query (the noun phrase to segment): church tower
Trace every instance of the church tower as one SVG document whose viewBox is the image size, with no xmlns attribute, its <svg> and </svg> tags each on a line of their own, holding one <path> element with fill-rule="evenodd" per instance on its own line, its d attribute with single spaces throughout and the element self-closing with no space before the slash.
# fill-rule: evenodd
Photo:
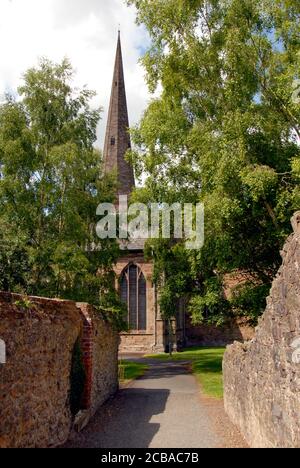
<svg viewBox="0 0 300 468">
<path fill-rule="evenodd" d="M 136 352 L 147 353 L 164 351 L 166 340 L 165 322 L 161 319 L 158 305 L 156 288 L 153 282 L 153 263 L 144 258 L 144 242 L 133 242 L 132 244 L 128 243 L 126 249 L 122 250 L 122 254 L 117 263 L 114 270 L 116 275 L 116 286 L 121 298 L 127 305 L 128 313 L 129 333 L 121 333 L 120 340 L 120 352 L 129 353 Z M 133 169 L 125 158 L 126 151 L 131 147 L 129 131 L 129 124 L 124 76 L 120 33 L 119 31 L 110 102 L 104 148 L 104 173 L 116 173 L 118 182 L 117 195 L 125 195 L 130 196 L 131 192 L 135 185 Z"/>
<path fill-rule="evenodd" d="M 118 38 L 116 56 L 111 94 L 108 117 L 104 148 L 104 169 L 105 173 L 116 172 L 118 186 L 117 191 L 117 195 L 130 195 L 131 192 L 135 185 L 133 168 L 128 163 L 125 158 L 126 151 L 131 148 L 130 137 L 128 130 L 129 124 L 124 75 L 120 33 L 119 31 Z"/>
</svg>

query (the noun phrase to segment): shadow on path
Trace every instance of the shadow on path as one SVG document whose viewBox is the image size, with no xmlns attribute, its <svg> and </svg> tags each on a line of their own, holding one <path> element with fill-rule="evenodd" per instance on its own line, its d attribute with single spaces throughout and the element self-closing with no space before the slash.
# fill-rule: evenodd
<svg viewBox="0 0 300 468">
<path fill-rule="evenodd" d="M 128 387 L 119 391 L 116 397 L 105 404 L 95 416 L 89 425 L 79 434 L 72 434 L 71 439 L 64 447 L 115 448 L 186 448 L 215 447 L 219 445 L 219 440 L 213 429 L 205 408 L 200 402 L 199 393 L 199 388 L 194 377 L 188 371 L 187 363 L 152 362 L 148 361 L 150 367 L 143 377 L 135 381 Z"/>
</svg>

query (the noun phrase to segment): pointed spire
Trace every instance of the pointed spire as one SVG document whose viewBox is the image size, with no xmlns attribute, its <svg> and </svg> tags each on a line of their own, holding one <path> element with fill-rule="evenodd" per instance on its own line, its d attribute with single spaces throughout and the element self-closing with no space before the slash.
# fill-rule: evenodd
<svg viewBox="0 0 300 468">
<path fill-rule="evenodd" d="M 133 169 L 125 159 L 125 154 L 127 150 L 131 148 L 130 136 L 128 132 L 129 125 L 123 65 L 120 33 L 119 29 L 115 63 L 112 87 L 105 139 L 104 152 L 104 169 L 105 173 L 109 173 L 113 171 L 117 171 L 118 189 L 118 195 L 129 195 L 135 185 Z"/>
</svg>

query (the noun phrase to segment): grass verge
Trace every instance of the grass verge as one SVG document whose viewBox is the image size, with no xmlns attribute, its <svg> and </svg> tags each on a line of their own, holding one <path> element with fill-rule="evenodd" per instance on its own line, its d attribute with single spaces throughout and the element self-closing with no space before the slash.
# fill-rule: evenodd
<svg viewBox="0 0 300 468">
<path fill-rule="evenodd" d="M 222 366 L 223 356 L 225 351 L 224 347 L 203 347 L 199 348 L 187 348 L 182 352 L 174 354 L 171 359 L 168 354 L 152 355 L 147 357 L 164 360 L 177 361 L 187 360 L 191 362 L 193 372 L 199 381 L 201 385 L 204 394 L 216 398 L 221 399 L 223 396 L 223 389 Z"/>
<path fill-rule="evenodd" d="M 136 379 L 144 374 L 148 368 L 148 366 L 144 364 L 129 361 L 125 361 L 123 360 L 119 362 L 119 377 L 120 383 L 125 384 L 131 381 L 132 380 Z"/>
</svg>

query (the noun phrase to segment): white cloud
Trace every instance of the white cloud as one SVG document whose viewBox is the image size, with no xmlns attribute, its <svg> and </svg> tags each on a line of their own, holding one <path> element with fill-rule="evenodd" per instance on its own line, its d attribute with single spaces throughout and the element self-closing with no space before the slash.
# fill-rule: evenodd
<svg viewBox="0 0 300 468">
<path fill-rule="evenodd" d="M 69 57 L 77 72 L 75 85 L 80 86 L 86 84 L 88 88 L 96 90 L 97 96 L 91 104 L 95 107 L 102 106 L 104 110 L 99 128 L 98 146 L 102 147 L 109 101 L 116 45 L 118 25 L 120 22 L 130 124 L 134 125 L 139 119 L 150 97 L 144 79 L 144 71 L 138 61 L 140 57 L 141 50 L 147 46 L 149 39 L 144 28 L 137 26 L 134 21 L 135 15 L 133 8 L 129 8 L 120 0 L 0 0 L 0 42 L 1 46 L 0 63 L 0 94 L 8 90 L 16 90 L 19 85 L 22 74 L 26 69 L 36 64 L 39 57 L 44 56 L 56 61 L 61 60 L 65 56 Z"/>
</svg>

